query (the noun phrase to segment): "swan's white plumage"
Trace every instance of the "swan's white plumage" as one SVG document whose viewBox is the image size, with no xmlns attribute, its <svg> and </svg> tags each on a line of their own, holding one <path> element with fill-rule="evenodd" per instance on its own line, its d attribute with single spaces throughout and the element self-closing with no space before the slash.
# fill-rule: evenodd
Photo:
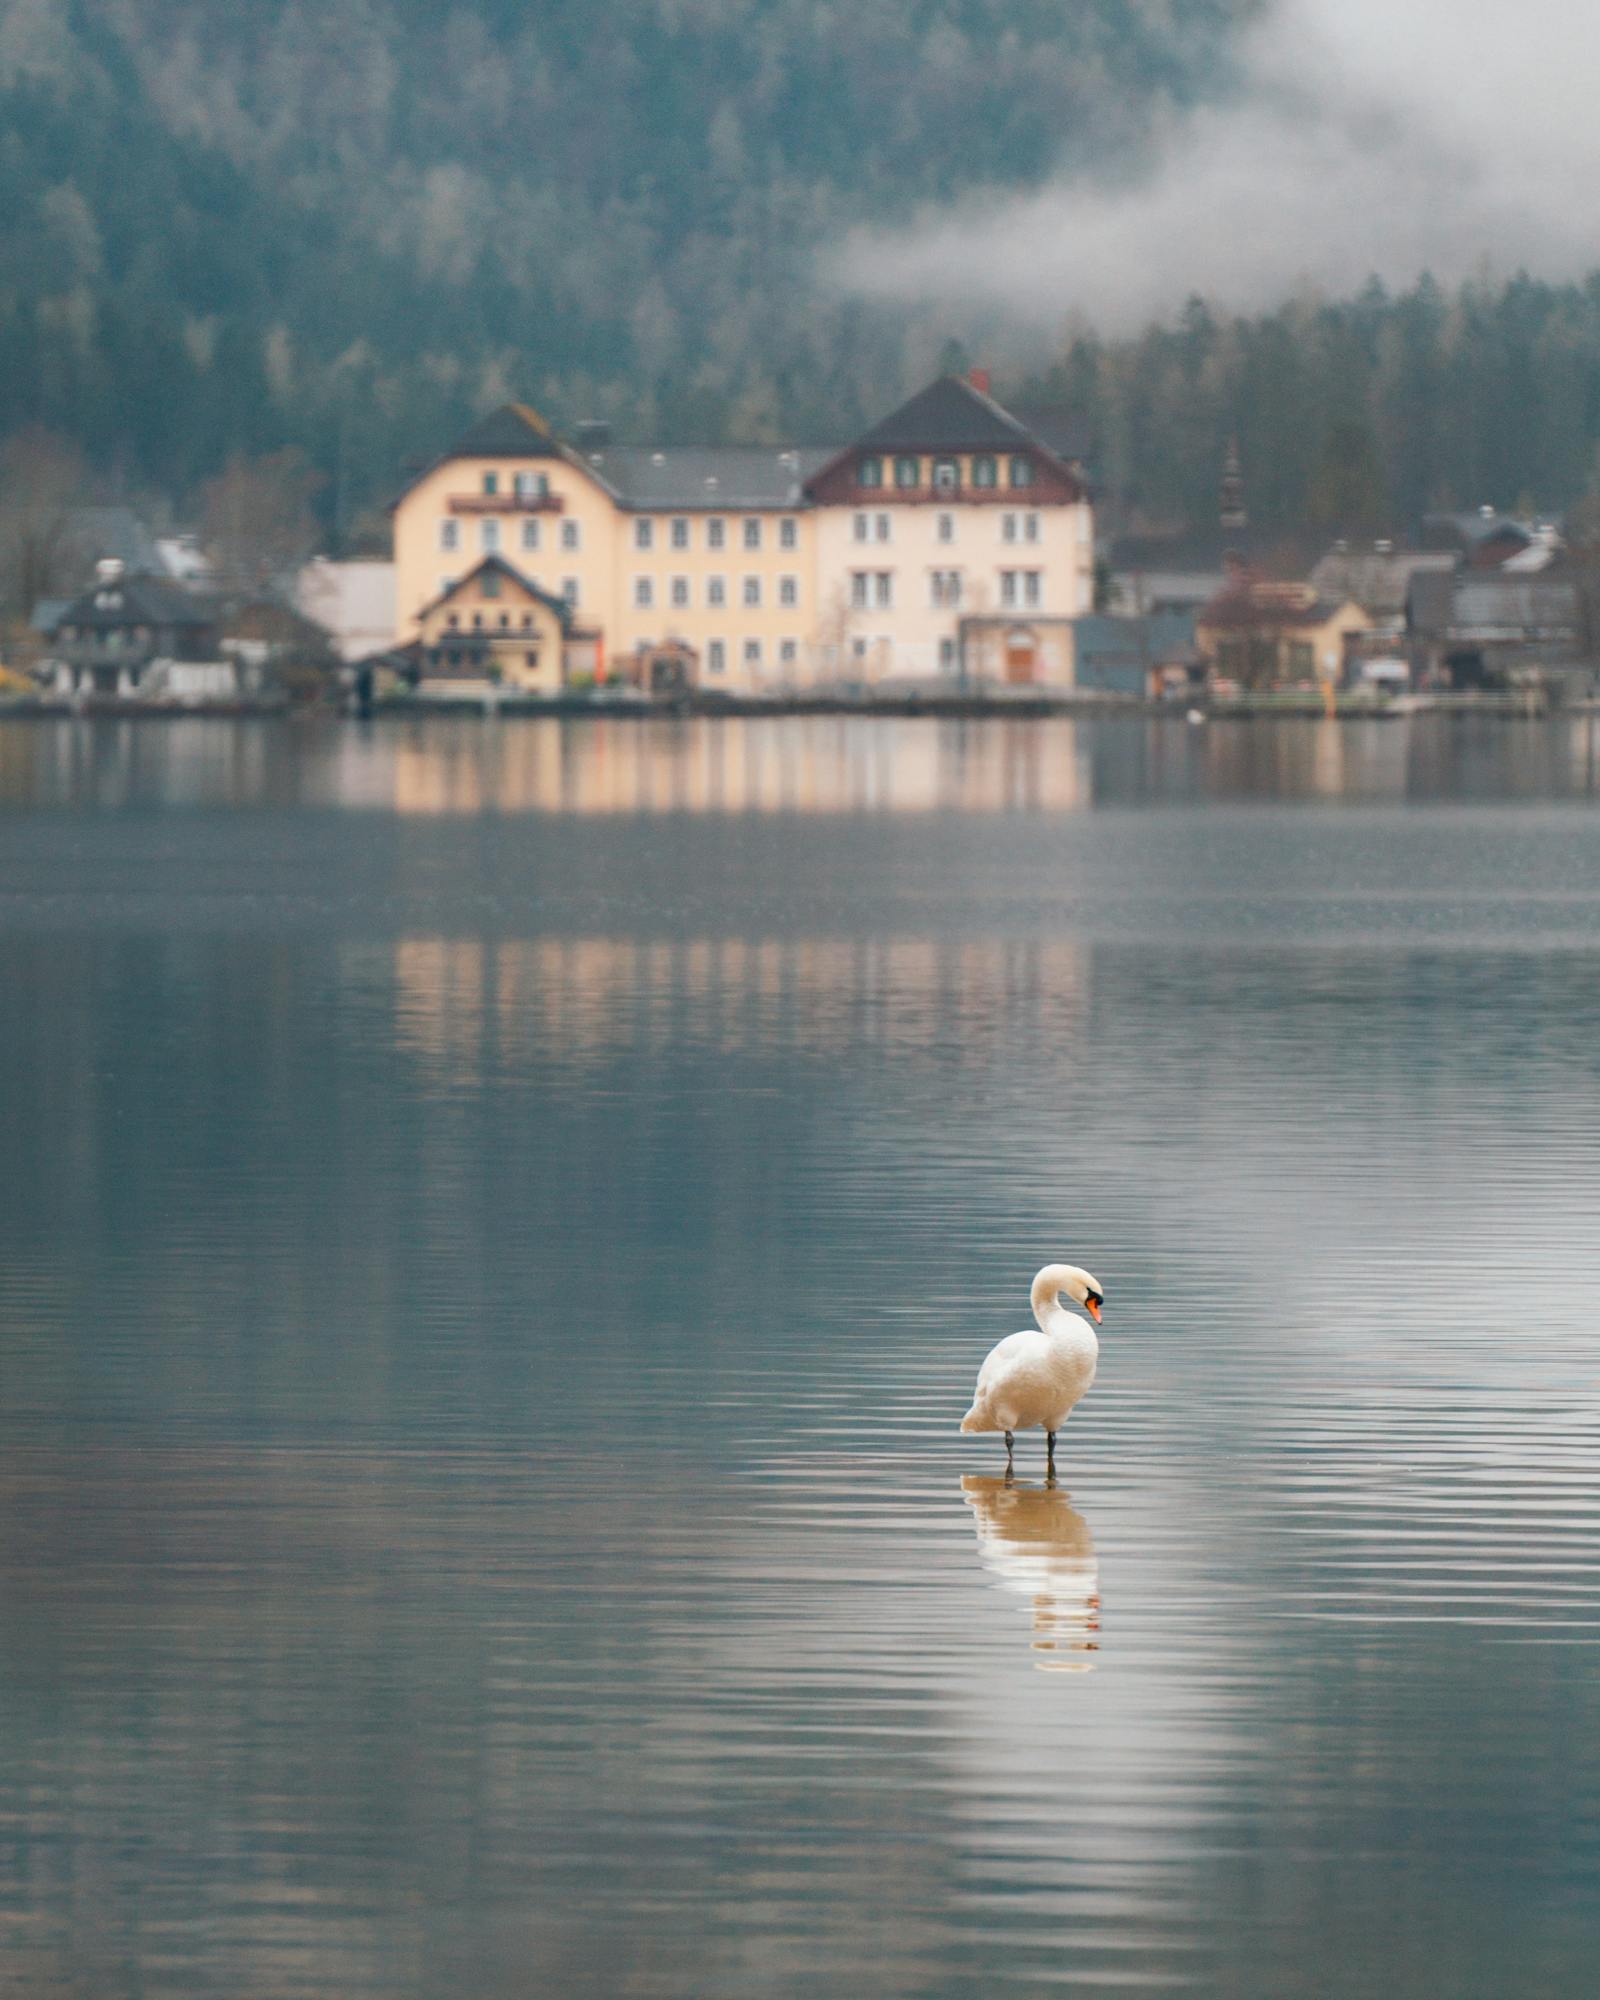
<svg viewBox="0 0 1600 2000">
<path fill-rule="evenodd" d="M 1053 1434 L 1094 1382 L 1099 1344 L 1092 1324 L 1065 1309 L 1060 1300 L 1063 1292 L 1079 1304 L 1104 1296 L 1096 1279 L 1076 1266 L 1048 1265 L 1037 1274 L 1030 1291 L 1038 1327 L 1008 1335 L 991 1350 L 980 1369 L 972 1405 L 959 1426 L 964 1433 L 1009 1432 L 1038 1425 Z"/>
</svg>

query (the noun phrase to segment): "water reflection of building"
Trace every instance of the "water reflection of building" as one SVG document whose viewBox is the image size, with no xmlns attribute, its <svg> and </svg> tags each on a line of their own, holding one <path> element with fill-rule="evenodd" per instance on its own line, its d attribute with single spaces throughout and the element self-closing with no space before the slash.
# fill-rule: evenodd
<svg viewBox="0 0 1600 2000">
<path fill-rule="evenodd" d="M 756 1045 L 794 1052 L 860 1046 L 939 1047 L 944 1060 L 990 1061 L 996 1022 L 1029 1024 L 1056 1045 L 1076 1037 L 1087 992 L 1087 949 L 1072 939 L 940 939 L 910 936 L 649 939 L 568 935 L 529 939 L 405 937 L 394 946 L 395 1021 L 398 1044 L 458 1079 L 474 1075 L 487 1054 L 520 1064 L 681 1043 L 725 1052 Z"/>
<path fill-rule="evenodd" d="M 1051 1671 L 1090 1671 L 1099 1647 L 1100 1619 L 1099 1568 L 1089 1525 L 1051 1478 L 1043 1487 L 1020 1484 L 1009 1476 L 968 1474 L 962 1478 L 963 1494 L 975 1513 L 981 1559 L 1003 1589 L 1031 1600 L 1033 1611 L 1033 1648 L 1039 1669 Z"/>
<path fill-rule="evenodd" d="M 395 809 L 405 813 L 564 812 L 581 814 L 798 812 L 802 813 L 1040 810 L 1075 810 L 1093 802 L 1088 754 L 1077 724 L 1068 718 L 1003 725 L 924 720 L 891 721 L 832 718 L 734 718 L 701 723 L 515 721 L 490 731 L 408 731 L 394 744 L 392 797 Z"/>
</svg>

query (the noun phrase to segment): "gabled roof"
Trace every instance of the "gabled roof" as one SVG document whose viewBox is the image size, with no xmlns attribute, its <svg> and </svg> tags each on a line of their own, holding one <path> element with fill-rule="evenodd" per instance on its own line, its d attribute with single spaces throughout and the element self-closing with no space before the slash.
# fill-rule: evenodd
<svg viewBox="0 0 1600 2000">
<path fill-rule="evenodd" d="M 101 581 L 67 605 L 58 622 L 103 629 L 133 625 L 168 626 L 212 626 L 217 620 L 217 605 L 212 601 L 201 598 L 166 577 L 135 573 Z"/>
<path fill-rule="evenodd" d="M 565 628 L 570 623 L 571 607 L 565 598 L 556 596 L 544 590 L 499 555 L 484 556 L 472 569 L 451 583 L 416 614 L 419 619 L 427 616 L 444 605 L 488 571 L 495 571 L 516 583 L 522 590 L 554 611 Z"/>
<path fill-rule="evenodd" d="M 563 451 L 545 419 L 527 404 L 508 403 L 481 418 L 451 446 L 438 462 L 453 458 L 475 457 L 564 456 Z"/>
<path fill-rule="evenodd" d="M 804 503 L 803 483 L 837 454 L 833 448 L 784 449 L 772 446 L 690 446 L 657 448 L 609 445 L 591 452 L 574 452 L 573 457 L 601 481 L 623 507 L 636 510 L 678 511 L 752 508 L 775 509 L 798 507 Z"/>
<path fill-rule="evenodd" d="M 884 451 L 934 451 L 1007 450 L 1036 445 L 1040 442 L 1017 418 L 963 377 L 948 375 L 937 379 L 854 441 L 854 449 Z"/>
</svg>

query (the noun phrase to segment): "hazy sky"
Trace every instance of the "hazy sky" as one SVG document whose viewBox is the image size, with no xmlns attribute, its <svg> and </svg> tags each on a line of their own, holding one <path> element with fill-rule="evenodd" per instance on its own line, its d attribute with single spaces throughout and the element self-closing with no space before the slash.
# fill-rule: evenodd
<svg viewBox="0 0 1600 2000">
<path fill-rule="evenodd" d="M 1238 307 L 1272 303 L 1305 281 L 1340 291 L 1358 287 L 1372 272 L 1401 283 L 1425 269 L 1456 278 L 1481 267 L 1562 277 L 1600 263 L 1592 191 L 1600 177 L 1600 123 L 1592 104 L 1600 62 L 1600 7 L 1592 0 L 1549 0 L 1523 19 L 1490 0 L 1280 0 L 1246 47 L 1247 88 L 1239 98 L 1175 120 L 1160 135 L 1156 167 L 1143 180 L 1109 189 L 1073 180 L 1024 198 L 980 199 L 929 217 L 912 233 L 859 235 L 840 258 L 845 283 L 871 293 L 909 298 L 967 296 L 1055 325 L 1069 312 L 1116 330 L 1166 311 L 1194 291 Z"/>
</svg>

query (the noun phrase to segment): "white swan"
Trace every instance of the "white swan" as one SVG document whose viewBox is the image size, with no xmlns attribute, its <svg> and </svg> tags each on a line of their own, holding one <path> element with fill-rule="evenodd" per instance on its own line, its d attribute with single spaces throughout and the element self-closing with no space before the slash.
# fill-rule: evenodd
<svg viewBox="0 0 1600 2000">
<path fill-rule="evenodd" d="M 1047 1432 L 1047 1461 L 1053 1463 L 1056 1432 L 1095 1380 L 1099 1344 L 1093 1327 L 1066 1310 L 1060 1301 L 1063 1292 L 1099 1323 L 1104 1294 L 1097 1280 L 1081 1268 L 1053 1263 L 1041 1269 L 1032 1282 L 1031 1302 L 1039 1330 L 1022 1330 L 1001 1340 L 988 1354 L 979 1372 L 972 1406 L 960 1423 L 962 1433 L 1003 1432 L 1010 1462 L 1014 1430 L 1039 1425 Z"/>
</svg>

